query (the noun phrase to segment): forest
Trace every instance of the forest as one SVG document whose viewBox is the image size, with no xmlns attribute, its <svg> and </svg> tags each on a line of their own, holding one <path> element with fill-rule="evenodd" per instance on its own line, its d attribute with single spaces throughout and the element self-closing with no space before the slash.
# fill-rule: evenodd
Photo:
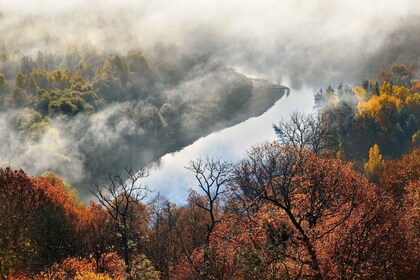
<svg viewBox="0 0 420 280">
<path fill-rule="evenodd" d="M 126 164 L 139 169 L 152 162 L 156 162 L 164 154 L 177 151 L 199 138 L 219 129 L 239 123 L 250 117 L 260 115 L 284 94 L 284 90 L 267 82 L 255 81 L 219 63 L 208 62 L 205 56 L 187 52 L 180 47 L 157 44 L 148 55 L 139 50 L 131 50 L 121 54 L 113 52 L 102 52 L 89 48 L 68 48 L 63 55 L 38 51 L 34 58 L 26 56 L 20 57 L 6 46 L 0 53 L 2 60 L 0 67 L 0 121 L 3 128 L 0 133 L 4 142 L 0 147 L 0 164 L 28 168 L 32 172 L 40 174 L 46 170 L 57 172 L 80 190 L 82 195 L 90 194 L 88 186 L 105 180 L 104 171 L 121 172 Z"/>
<path fill-rule="evenodd" d="M 262 0 L 257 1 L 85 0 L 62 1 L 48 0 L 0 0 L 0 280 L 307 280 L 420 279 L 420 7 L 417 0 L 334 1 Z M 177 170 L 165 169 L 166 159 L 174 155 Z M 215 136 L 220 143 L 200 141 Z M 153 185 L 153 176 L 164 179 Z"/>
<path fill-rule="evenodd" d="M 153 192 L 142 180 L 151 173 L 147 166 L 136 170 L 126 166 L 117 173 L 109 173 L 107 181 L 94 184 L 91 203 L 84 202 L 76 189 L 53 171 L 46 171 L 40 176 L 30 176 L 23 169 L 6 167 L 0 168 L 0 279 L 289 279 L 417 279 L 419 272 L 420 211 L 419 204 L 420 176 L 420 79 L 417 64 L 395 64 L 378 70 L 375 76 L 364 80 L 357 86 L 329 87 L 314 94 L 315 114 L 295 113 L 273 125 L 277 140 L 253 146 L 238 163 L 211 156 L 192 160 L 187 168 L 197 184 L 197 189 L 191 189 L 183 204 L 177 205 L 164 195 Z M 116 124 L 125 114 L 137 120 L 136 129 L 143 129 L 145 141 L 165 141 L 179 138 L 179 114 L 189 106 L 180 101 L 169 104 L 164 96 L 147 94 L 156 90 L 153 75 L 144 56 L 137 51 L 123 57 L 111 56 L 90 61 L 82 60 L 66 70 L 56 70 L 53 58 L 40 54 L 37 61 L 23 58 L 21 70 L 0 74 L 0 103 L 3 108 L 15 108 L 14 124 L 22 137 L 35 139 L 44 133 L 55 118 L 73 118 L 82 112 L 93 117 L 98 108 L 114 101 L 115 87 L 126 100 L 139 99 L 134 93 L 140 87 L 144 95 L 134 108 L 129 106 L 113 117 Z M 232 82 L 231 91 L 237 101 L 246 100 L 251 88 L 246 78 L 227 70 L 223 70 Z M 169 85 L 177 83 L 176 71 L 164 67 L 160 76 Z M 191 68 L 205 58 L 189 58 L 182 67 Z M 213 106 L 221 108 L 231 105 L 232 100 L 221 100 Z M 140 72 L 142 83 L 132 84 L 130 78 Z M 156 121 L 162 126 L 168 122 L 168 129 L 159 130 Z M 87 164 L 98 164 L 93 159 Z"/>
</svg>

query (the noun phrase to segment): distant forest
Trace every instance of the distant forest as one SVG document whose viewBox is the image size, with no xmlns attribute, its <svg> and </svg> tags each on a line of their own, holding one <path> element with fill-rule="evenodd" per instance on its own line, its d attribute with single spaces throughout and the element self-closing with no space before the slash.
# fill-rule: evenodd
<svg viewBox="0 0 420 280">
<path fill-rule="evenodd" d="M 197 182 L 198 190 L 190 190 L 185 204 L 177 205 L 161 194 L 152 193 L 141 181 L 148 173 L 147 168 L 111 173 L 106 183 L 97 185 L 93 193 L 96 199 L 88 204 L 80 202 L 77 190 L 51 170 L 35 177 L 9 167 L 0 168 L 0 279 L 417 279 L 419 274 L 420 210 L 419 206 L 420 174 L 420 83 L 417 64 L 396 64 L 379 70 L 376 76 L 353 87 L 343 85 L 336 88 L 329 87 L 315 94 L 315 113 L 310 115 L 296 113 L 272 126 L 279 140 L 253 147 L 239 162 L 234 163 L 210 156 L 192 161 L 188 168 Z M 134 135 L 147 143 L 157 141 L 162 145 L 177 147 L 182 138 L 181 119 L 199 105 L 199 99 L 184 103 L 182 97 L 159 94 L 161 87 L 172 88 L 186 75 L 192 75 L 206 59 L 202 57 L 180 57 L 179 63 L 171 65 L 148 61 L 141 52 L 133 51 L 126 55 L 92 56 L 88 59 L 69 56 L 60 61 L 67 70 L 58 70 L 57 59 L 41 52 L 35 61 L 24 58 L 21 69 L 0 69 L 0 103 L 3 109 L 18 111 L 12 119 L 15 130 L 29 139 L 39 138 L 55 119 L 63 118 L 71 123 L 81 111 L 92 117 L 100 108 L 117 100 L 131 101 L 107 121 L 118 123 L 125 117 L 134 121 L 136 133 L 124 132 L 127 139 Z M 231 112 L 232 99 L 239 104 L 249 98 L 252 83 L 243 76 L 222 68 L 210 75 L 229 77 L 229 89 L 221 95 L 210 96 L 215 102 L 210 104 L 214 115 L 205 114 L 195 120 L 198 127 L 210 119 L 224 118 L 223 112 Z M 92 151 L 92 158 L 86 164 L 101 164 L 95 158 L 96 151 Z M 132 93 L 139 90 L 145 95 L 139 96 Z"/>
<path fill-rule="evenodd" d="M 17 57 L 5 49 L 1 52 L 0 77 L 0 121 L 3 128 L 0 132 L 3 142 L 0 146 L 0 166 L 12 166 L 29 168 L 32 173 L 40 174 L 47 169 L 55 171 L 77 185 L 78 189 L 86 194 L 88 185 L 93 185 L 106 171 L 119 172 L 127 165 L 139 168 L 157 160 L 166 153 L 177 151 L 199 138 L 211 132 L 242 121 L 255 114 L 248 109 L 253 93 L 253 84 L 247 77 L 221 65 L 208 62 L 206 57 L 188 53 L 175 46 L 156 45 L 152 53 L 147 58 L 139 49 L 122 54 L 98 52 L 94 50 L 69 49 L 64 56 L 40 52 L 34 57 Z M 280 98 L 282 94 L 271 95 L 258 111 L 259 115 Z"/>
</svg>

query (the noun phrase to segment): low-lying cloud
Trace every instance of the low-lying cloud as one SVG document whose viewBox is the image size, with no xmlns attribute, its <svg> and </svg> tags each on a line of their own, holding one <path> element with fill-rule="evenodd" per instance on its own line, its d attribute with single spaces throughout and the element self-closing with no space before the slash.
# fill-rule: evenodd
<svg viewBox="0 0 420 280">
<path fill-rule="evenodd" d="M 18 42 L 20 53 L 35 53 L 40 49 L 51 49 L 63 53 L 63 46 L 87 46 L 108 51 L 123 51 L 134 47 L 151 48 L 158 42 L 179 45 L 193 52 L 198 52 L 233 66 L 239 66 L 263 73 L 278 81 L 287 76 L 292 77 L 292 82 L 297 86 L 305 83 L 322 84 L 328 80 L 340 82 L 351 81 L 365 75 L 366 68 L 373 70 L 380 65 L 404 58 L 401 53 L 413 51 L 418 59 L 419 25 L 420 8 L 416 0 L 392 1 L 335 1 L 331 0 L 303 1 L 277 1 L 273 0 L 253 1 L 230 0 L 226 1 L 137 1 L 125 0 L 117 2 L 106 0 L 60 2 L 47 0 L 37 1 L 18 1 L 6 1 L 0 5 L 3 14 L 1 33 L 8 40 Z"/>
<path fill-rule="evenodd" d="M 161 88 L 155 93 L 164 96 L 171 94 L 194 99 L 208 87 L 210 93 L 224 87 L 215 77 L 225 72 L 211 72 L 221 65 L 241 70 L 246 73 L 257 73 L 273 82 L 284 83 L 293 88 L 318 88 L 331 84 L 348 83 L 353 84 L 374 73 L 382 65 L 397 62 L 418 61 L 420 54 L 420 7 L 416 0 L 392 1 L 335 1 L 331 0 L 303 1 L 277 1 L 273 0 L 251 1 L 230 0 L 226 1 L 172 1 L 96 0 L 90 1 L 17 0 L 0 2 L 0 56 L 9 58 L 0 60 L 0 71 L 7 72 L 11 75 L 21 70 L 12 61 L 18 61 L 25 56 L 35 59 L 39 53 L 50 54 L 62 62 L 62 67 L 66 68 L 71 61 L 65 55 L 77 58 L 89 55 L 124 54 L 133 49 L 142 49 L 148 59 L 158 65 L 160 61 L 179 60 L 179 56 L 191 54 L 206 62 L 206 68 L 193 68 L 179 83 L 170 89 Z M 87 177 L 95 177 L 103 167 L 101 162 L 118 165 L 135 165 L 156 160 L 157 150 L 142 150 L 142 143 L 138 142 L 136 148 L 127 144 L 127 137 L 142 136 L 143 131 L 137 129 L 132 119 L 121 117 L 121 112 L 137 105 L 121 101 L 109 105 L 91 116 L 80 114 L 70 120 L 63 118 L 54 118 L 44 134 L 34 140 L 17 132 L 12 120 L 19 112 L 0 113 L 0 136 L 3 141 L 1 148 L 1 165 L 9 164 L 29 170 L 33 174 L 39 174 L 48 169 L 56 170 L 60 175 L 74 182 L 82 182 Z M 188 122 L 195 119 L 186 118 L 182 129 L 188 132 Z M 104 155 L 98 152 L 110 148 L 111 153 Z M 122 155 L 133 155 L 122 160 Z M 171 58 L 171 45 L 175 49 Z M 175 70 L 180 72 L 185 71 L 182 67 Z M 162 46 L 167 49 L 161 53 Z"/>
</svg>

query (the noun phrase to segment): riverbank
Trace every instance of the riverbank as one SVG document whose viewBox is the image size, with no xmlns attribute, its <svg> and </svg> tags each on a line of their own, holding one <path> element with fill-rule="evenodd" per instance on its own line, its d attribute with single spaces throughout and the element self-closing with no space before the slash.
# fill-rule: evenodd
<svg viewBox="0 0 420 280">
<path fill-rule="evenodd" d="M 152 168 L 150 176 L 142 181 L 155 191 L 151 196 L 153 196 L 158 192 L 168 197 L 172 202 L 183 204 L 187 196 L 188 189 L 197 187 L 194 177 L 184 167 L 188 165 L 190 161 L 200 157 L 210 156 L 219 157 L 234 162 L 242 158 L 248 149 L 263 142 L 275 140 L 276 136 L 272 128 L 272 124 L 277 123 L 280 119 L 288 117 L 293 111 L 310 112 L 313 106 L 313 88 L 303 88 L 298 90 L 292 90 L 289 96 L 286 91 L 284 96 L 280 99 L 272 106 L 258 116 L 249 118 L 242 122 L 233 126 L 214 132 L 197 140 L 180 151 L 173 153 L 169 153 L 161 157 L 158 165 Z M 289 88 L 278 85 L 275 87 Z"/>
</svg>

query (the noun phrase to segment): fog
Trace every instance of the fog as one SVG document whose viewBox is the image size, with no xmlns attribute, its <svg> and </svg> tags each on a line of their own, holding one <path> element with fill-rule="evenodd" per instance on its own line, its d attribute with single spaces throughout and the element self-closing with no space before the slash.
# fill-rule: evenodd
<svg viewBox="0 0 420 280">
<path fill-rule="evenodd" d="M 292 1 L 263 0 L 259 1 L 171 1 L 97 0 L 89 1 L 17 0 L 12 1 L 0 1 L 0 51 L 7 50 L 10 59 L 18 60 L 24 56 L 35 58 L 39 51 L 63 57 L 68 53 L 78 53 L 82 56 L 91 53 L 102 55 L 113 53 L 124 54 L 133 49 L 142 49 L 147 57 L 154 58 L 158 45 L 175 46 L 184 52 L 198 57 L 204 55 L 211 66 L 192 71 L 195 75 L 188 74 L 173 91 L 189 92 L 206 78 L 214 65 L 222 65 L 244 74 L 255 73 L 271 82 L 292 87 L 291 97 L 280 101 L 257 122 L 252 119 L 222 133 L 226 143 L 216 140 L 221 133 L 214 133 L 205 140 L 200 140 L 191 148 L 186 148 L 174 161 L 169 154 L 163 158 L 162 162 L 166 169 L 152 171 L 156 174 L 149 181 L 151 186 L 172 196 L 177 195 L 169 187 L 170 182 L 161 178 L 167 176 L 175 186 L 192 184 L 177 178 L 178 171 L 170 170 L 170 165 L 184 157 L 181 165 L 198 156 L 208 153 L 220 155 L 236 160 L 252 145 L 275 137 L 270 126 L 292 109 L 310 111 L 313 95 L 318 88 L 346 83 L 352 86 L 366 77 L 372 77 L 379 66 L 397 62 L 418 61 L 420 54 L 420 6 L 416 0 L 392 1 L 344 1 L 340 0 Z M 79 182 L 86 177 L 96 177 L 101 167 L 101 161 L 116 162 L 126 165 L 135 165 L 137 160 L 143 163 L 151 163 L 159 152 L 143 150 L 140 155 L 134 152 L 141 150 L 141 143 L 132 151 L 122 139 L 122 134 L 138 135 L 139 131 L 129 131 L 134 128 L 130 120 L 122 120 L 110 127 L 109 122 L 126 104 L 122 102 L 116 102 L 91 117 L 80 115 L 70 121 L 60 118 L 54 119 L 46 133 L 33 142 L 13 131 L 9 121 L 15 113 L 3 112 L 0 117 L 2 139 L 7 139 L 1 148 L 3 165 L 13 160 L 12 166 L 23 168 L 33 175 L 37 175 L 48 169 L 53 169 L 70 182 Z M 93 151 L 108 145 L 118 146 L 119 152 L 106 158 L 86 158 L 86 150 Z M 204 81 L 207 86 L 220 92 L 229 79 L 221 81 L 210 79 Z M 86 170 L 86 160 L 95 161 L 95 172 Z M 2 59 L 0 69 L 10 69 L 15 67 Z M 249 133 L 258 137 L 246 137 Z"/>
<path fill-rule="evenodd" d="M 348 82 L 366 75 L 366 68 L 372 72 L 379 65 L 401 59 L 405 50 L 414 48 L 396 36 L 396 32 L 415 39 L 419 37 L 418 29 L 420 8 L 416 0 L 394 1 L 336 1 L 332 0 L 304 1 L 276 1 L 272 0 L 254 1 L 131 1 L 125 0 L 116 2 L 108 0 L 80 1 L 19 1 L 3 1 L 0 6 L 5 18 L 1 27 L 2 37 L 17 40 L 24 53 L 36 52 L 44 47 L 62 51 L 66 45 L 87 45 L 100 49 L 118 51 L 134 47 L 151 48 L 157 42 L 180 45 L 191 51 L 205 54 L 232 66 L 240 66 L 254 72 L 258 71 L 276 80 L 289 76 L 296 87 L 308 82 L 320 85 L 332 82 Z M 399 54 L 389 58 L 389 52 L 396 48 L 400 48 Z M 21 26 L 24 21 L 31 21 L 31 25 Z M 409 44 L 418 44 L 418 40 L 411 40 Z"/>
<path fill-rule="evenodd" d="M 313 108 L 313 89 L 304 87 L 296 91 L 292 89 L 291 93 L 288 97 L 284 96 L 271 108 L 265 113 L 258 117 L 251 118 L 246 121 L 232 127 L 230 127 L 201 138 L 181 151 L 174 153 L 168 154 L 161 158 L 159 166 L 152 167 L 150 175 L 143 180 L 154 192 L 151 197 L 158 192 L 168 197 L 174 202 L 182 204 L 186 202 L 189 189 L 199 190 L 198 185 L 191 171 L 185 168 L 189 166 L 190 161 L 200 158 L 204 159 L 207 156 L 224 159 L 235 163 L 242 159 L 252 147 L 266 142 L 275 140 L 276 138 L 272 125 L 281 120 L 287 120 L 290 114 L 294 112 L 311 113 Z"/>
</svg>

